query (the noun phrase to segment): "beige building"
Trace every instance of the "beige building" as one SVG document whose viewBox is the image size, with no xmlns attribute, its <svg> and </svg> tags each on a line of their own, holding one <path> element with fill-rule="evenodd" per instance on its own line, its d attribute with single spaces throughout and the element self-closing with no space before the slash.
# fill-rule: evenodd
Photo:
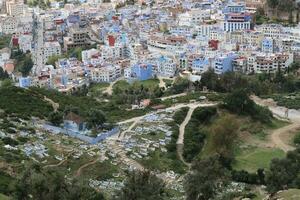
<svg viewBox="0 0 300 200">
<path fill-rule="evenodd" d="M 69 32 L 69 36 L 68 37 L 64 37 L 64 49 L 65 51 L 69 50 L 73 48 L 82 47 L 86 47 L 90 46 L 90 44 L 89 33 L 87 29 L 80 28 L 71 28 Z"/>
<path fill-rule="evenodd" d="M 10 0 L 6 1 L 6 10 L 7 14 L 13 16 L 17 16 L 25 14 L 26 5 L 25 5 L 23 0 Z"/>
</svg>

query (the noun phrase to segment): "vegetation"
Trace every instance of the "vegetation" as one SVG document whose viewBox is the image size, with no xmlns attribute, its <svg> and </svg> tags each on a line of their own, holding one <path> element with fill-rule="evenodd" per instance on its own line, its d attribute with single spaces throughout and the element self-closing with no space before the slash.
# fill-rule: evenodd
<svg viewBox="0 0 300 200">
<path fill-rule="evenodd" d="M 1 86 L 3 87 L 0 87 L 0 109 L 4 110 L 7 113 L 14 113 L 18 114 L 21 118 L 27 118 L 30 116 L 34 116 L 43 118 L 47 116 L 52 111 L 52 107 L 47 102 L 42 99 L 44 99 L 42 95 L 32 90 L 27 90 L 13 86 L 5 87 Z"/>
<path fill-rule="evenodd" d="M 184 184 L 186 193 L 187 200 L 204 200 L 213 199 L 218 189 L 225 185 L 229 178 L 228 170 L 222 166 L 219 156 L 214 156 L 204 159 L 200 160 L 196 160 L 192 165 L 191 172 L 187 174 Z"/>
<path fill-rule="evenodd" d="M 33 66 L 33 62 L 31 58 L 31 54 L 28 52 L 24 53 L 20 50 L 18 49 L 13 51 L 11 57 L 16 60 L 16 69 L 20 72 L 21 72 L 24 77 L 28 76 Z"/>
<path fill-rule="evenodd" d="M 53 125 L 58 126 L 62 123 L 63 123 L 63 113 L 58 111 L 54 111 L 50 113 L 48 117 L 48 119 Z"/>
<path fill-rule="evenodd" d="M 166 146 L 167 150 L 167 152 L 161 152 L 158 150 L 150 153 L 149 158 L 150 159 L 141 159 L 140 161 L 142 165 L 151 170 L 156 170 L 163 171 L 163 172 L 171 170 L 175 172 L 180 174 L 184 174 L 186 170 L 186 168 L 184 164 L 178 159 L 177 154 L 177 144 L 176 144 L 179 134 L 179 125 L 183 122 L 188 111 L 188 107 L 184 107 L 174 113 L 173 117 L 173 121 L 168 123 L 168 124 L 171 128 L 172 131 L 171 140 Z"/>
<path fill-rule="evenodd" d="M 300 168 L 299 161 L 300 163 L 300 150 L 299 148 L 295 150 L 287 153 L 286 158 L 272 160 L 269 171 L 268 172 L 266 177 L 267 189 L 270 193 L 274 193 L 280 190 L 291 188 L 300 188 L 300 182 L 299 178 Z"/>
<path fill-rule="evenodd" d="M 9 47 L 11 40 L 11 35 L 3 35 L 1 36 L 0 37 L 0 49 L 7 47 Z"/>
<path fill-rule="evenodd" d="M 120 81 L 115 84 L 113 88 L 113 93 L 112 100 L 117 104 L 138 104 L 141 100 L 146 99 L 152 99 L 163 96 L 163 92 L 161 88 L 159 88 L 157 79 L 152 79 L 154 80 L 150 80 L 138 82 L 134 82 L 131 84 L 125 81 Z"/>
<path fill-rule="evenodd" d="M 250 99 L 246 91 L 244 90 L 235 90 L 226 97 L 224 101 L 224 107 L 228 109 L 230 111 L 237 114 L 242 115 L 249 115 L 255 120 L 257 120 L 264 123 L 271 123 L 272 117 L 272 113 L 266 108 L 260 106 L 256 104 L 255 103 L 254 101 Z"/>
<path fill-rule="evenodd" d="M 208 123 L 210 123 L 210 121 L 217 113 L 217 109 L 214 107 L 207 107 L 205 108 L 196 108 L 193 113 L 191 119 L 187 125 L 185 129 L 184 142 L 183 155 L 185 159 L 187 162 L 191 162 L 200 152 L 201 151 L 204 144 L 205 136 L 207 134 L 207 130 L 205 130 L 202 126 Z"/>
<path fill-rule="evenodd" d="M 3 194 L 9 195 L 12 191 L 11 192 L 12 188 L 12 183 L 14 180 L 14 178 L 2 171 L 0 171 L 0 190 L 2 194 Z"/>
<path fill-rule="evenodd" d="M 300 144 L 300 132 L 298 132 L 294 137 L 293 141 L 295 145 L 299 146 Z"/>
<path fill-rule="evenodd" d="M 6 70 L 5 72 L 1 66 L 0 71 L 0 80 L 4 80 L 9 78 L 9 76 Z"/>
<path fill-rule="evenodd" d="M 65 176 L 58 171 L 54 169 L 43 169 L 37 165 L 32 166 L 23 173 L 20 179 L 16 183 L 14 192 L 13 196 L 17 199 L 27 200 L 28 199 L 37 199 L 35 200 L 43 199 L 47 200 L 58 199 L 69 199 L 92 200 L 99 200 L 104 199 L 103 195 L 90 188 L 87 184 L 75 179 L 70 182 L 66 181 Z"/>
<path fill-rule="evenodd" d="M 97 130 L 103 126 L 103 125 L 106 121 L 105 115 L 104 115 L 103 111 L 94 109 L 93 109 L 89 111 L 87 117 L 87 122 L 89 127 Z"/>
<path fill-rule="evenodd" d="M 154 200 L 152 199 L 162 200 L 166 199 L 167 195 L 168 195 L 165 188 L 165 184 L 163 180 L 159 179 L 156 175 L 152 174 L 148 171 L 134 171 L 136 172 L 131 173 L 127 179 L 124 186 L 118 195 L 115 199 L 118 200 L 141 200 L 139 199 L 148 200 Z"/>
<path fill-rule="evenodd" d="M 234 145 L 238 137 L 238 134 L 239 124 L 235 117 L 231 115 L 224 115 L 214 121 L 207 136 L 207 139 L 206 144 L 201 154 L 201 155 L 206 156 L 212 155 L 216 153 L 224 157 L 229 158 L 233 158 L 233 153 L 235 145 Z"/>
<path fill-rule="evenodd" d="M 233 167 L 234 169 L 239 170 L 245 170 L 249 172 L 255 172 L 258 168 L 264 169 L 268 169 L 269 166 L 271 162 L 274 158 L 283 158 L 285 154 L 282 150 L 278 149 L 274 149 L 260 148 L 254 147 L 246 150 L 238 150 L 240 151 L 236 154 L 235 161 Z"/>
<path fill-rule="evenodd" d="M 90 97 L 86 96 L 66 94 L 61 93 L 55 90 L 47 90 L 43 88 L 31 88 L 29 89 L 39 94 L 47 97 L 51 99 L 55 102 L 59 104 L 59 111 L 63 112 L 67 109 L 71 107 L 76 109 L 78 114 L 84 118 L 88 118 L 88 112 L 94 109 L 98 110 L 102 110 L 108 122 L 115 122 L 126 119 L 138 116 L 145 114 L 146 110 L 135 110 L 131 111 L 125 110 L 129 107 L 122 105 L 118 105 L 113 102 L 103 102 L 101 103 L 94 99 Z"/>
<path fill-rule="evenodd" d="M 296 93 L 281 94 L 265 95 L 261 97 L 266 98 L 271 98 L 275 100 L 278 106 L 282 106 L 286 107 L 290 109 L 300 109 L 300 93 L 298 92 L 294 92 Z"/>
</svg>

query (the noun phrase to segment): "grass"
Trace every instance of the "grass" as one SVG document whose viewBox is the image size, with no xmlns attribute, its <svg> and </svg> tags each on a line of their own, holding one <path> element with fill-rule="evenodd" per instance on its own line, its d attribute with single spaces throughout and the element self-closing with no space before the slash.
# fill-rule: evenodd
<svg viewBox="0 0 300 200">
<path fill-rule="evenodd" d="M 167 79 L 163 79 L 164 83 L 165 81 L 166 86 L 171 86 L 173 84 L 173 80 Z"/>
<path fill-rule="evenodd" d="M 236 156 L 236 160 L 233 167 L 237 170 L 245 170 L 249 172 L 255 172 L 260 168 L 264 168 L 264 169 L 268 168 L 270 163 L 272 159 L 277 158 L 281 158 L 285 157 L 285 153 L 282 150 L 273 148 L 273 149 L 266 148 L 252 147 L 254 148 L 249 148 L 242 150 L 238 151 Z"/>
<path fill-rule="evenodd" d="M 126 90 L 132 87 L 136 88 L 141 86 L 142 84 L 144 88 L 149 88 L 147 89 L 153 90 L 157 87 L 159 86 L 159 80 L 157 79 L 148 79 L 150 80 L 140 81 L 136 81 L 130 84 L 125 80 L 121 80 L 115 83 L 113 87 L 113 89 L 118 88 L 122 90 Z"/>
<path fill-rule="evenodd" d="M 107 88 L 110 84 L 108 83 L 96 83 L 98 84 L 93 84 L 90 89 L 90 92 L 94 93 L 95 92 L 99 92 L 100 90 L 100 92 Z"/>
<path fill-rule="evenodd" d="M 0 200 L 9 200 L 10 198 L 9 197 L 5 195 L 0 193 Z"/>
<path fill-rule="evenodd" d="M 102 162 L 103 163 L 98 162 L 82 170 L 82 172 L 81 176 L 87 179 L 108 180 L 107 179 L 113 178 L 113 174 L 118 172 L 118 166 L 112 165 L 109 160 Z"/>
<path fill-rule="evenodd" d="M 272 95 L 262 96 L 262 98 L 270 98 L 275 99 L 273 100 L 277 102 L 277 105 L 286 107 L 292 109 L 300 109 L 300 93 L 298 92 L 294 92 L 296 93 L 284 94 L 276 94 Z"/>
<path fill-rule="evenodd" d="M 15 87 L 4 87 L 0 88 L 0 109 L 4 110 L 8 113 L 16 113 L 20 115 L 21 117 L 25 117 L 34 116 L 43 118 L 43 117 L 47 116 L 49 112 L 53 110 L 50 104 L 43 99 L 43 95 L 34 91 L 30 89 L 27 90 Z"/>
<path fill-rule="evenodd" d="M 0 49 L 7 47 L 9 47 L 10 42 L 11 38 L 11 35 L 4 35 L 0 37 Z"/>
<path fill-rule="evenodd" d="M 176 154 L 168 153 L 164 153 L 158 150 L 155 151 L 150 153 L 149 158 L 144 159 L 140 159 L 139 161 L 142 165 L 148 169 L 153 170 L 158 170 L 162 172 L 165 172 L 171 170 L 173 171 L 181 174 L 184 173 L 185 169 L 185 168 L 182 163 L 176 156 Z"/>
<path fill-rule="evenodd" d="M 148 89 L 152 90 L 159 86 L 159 80 L 157 79 L 150 79 L 148 80 L 142 81 L 139 83 L 145 87 L 146 88 L 150 88 Z"/>
<path fill-rule="evenodd" d="M 276 195 L 279 198 L 277 199 L 288 200 L 296 200 L 300 199 L 300 189 L 291 189 L 283 191 Z"/>
<path fill-rule="evenodd" d="M 122 90 L 129 89 L 130 88 L 130 84 L 125 80 L 119 80 L 121 81 L 117 81 L 113 86 L 113 89 L 118 88 Z"/>
<path fill-rule="evenodd" d="M 165 99 L 167 100 L 162 101 L 163 104 L 168 107 L 174 104 L 174 102 L 179 103 L 188 103 L 192 100 L 194 100 L 199 101 L 199 97 L 202 96 L 206 96 L 206 98 L 210 101 L 221 101 L 224 99 L 224 95 L 219 93 L 207 93 L 201 92 L 195 91 L 197 92 L 190 92 L 183 96 L 178 97 L 170 99 Z"/>
</svg>

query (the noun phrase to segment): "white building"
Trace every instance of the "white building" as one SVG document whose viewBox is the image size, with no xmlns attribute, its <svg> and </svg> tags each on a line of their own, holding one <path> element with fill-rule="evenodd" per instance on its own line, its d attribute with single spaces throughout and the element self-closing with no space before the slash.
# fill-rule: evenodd
<svg viewBox="0 0 300 200">
<path fill-rule="evenodd" d="M 61 55 L 61 48 L 60 44 L 56 41 L 54 42 L 46 42 L 44 43 L 43 54 L 43 62 L 44 64 L 48 61 L 49 57 L 57 55 Z"/>
<path fill-rule="evenodd" d="M 0 67 L 1 67 L 3 68 L 6 61 L 8 61 L 10 57 L 11 53 L 10 49 L 8 48 L 4 48 L 0 50 Z"/>
<path fill-rule="evenodd" d="M 255 73 L 274 73 L 280 69 L 284 72 L 293 61 L 293 54 L 279 53 L 276 54 L 267 54 L 257 55 L 253 64 L 253 69 Z"/>
<path fill-rule="evenodd" d="M 2 28 L 2 32 L 5 34 L 13 34 L 17 32 L 18 23 L 18 19 L 14 17 L 7 17 L 3 19 L 1 23 L 0 21 L 0 25 Z"/>
<path fill-rule="evenodd" d="M 157 59 L 157 63 L 158 73 L 160 76 L 167 77 L 173 77 L 175 75 L 176 71 L 176 64 L 174 60 L 169 57 L 163 56 L 161 56 L 161 57 Z"/>
<path fill-rule="evenodd" d="M 25 5 L 23 0 L 10 0 L 6 1 L 6 11 L 8 15 L 13 16 L 17 16 L 22 15 L 24 14 L 26 9 L 26 5 Z"/>
<path fill-rule="evenodd" d="M 33 38 L 31 34 L 23 35 L 25 34 L 19 36 L 19 47 L 23 52 L 30 51 L 31 53 L 32 49 L 32 42 Z"/>
<path fill-rule="evenodd" d="M 114 66 L 108 65 L 110 66 L 106 66 L 98 68 L 92 68 L 91 71 L 91 80 L 94 82 L 111 82 L 115 80 L 121 76 L 121 67 L 119 66 Z"/>
</svg>

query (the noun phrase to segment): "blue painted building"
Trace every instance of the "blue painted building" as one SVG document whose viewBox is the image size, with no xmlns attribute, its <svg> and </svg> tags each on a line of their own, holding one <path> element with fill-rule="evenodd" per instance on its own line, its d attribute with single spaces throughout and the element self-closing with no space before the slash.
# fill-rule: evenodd
<svg viewBox="0 0 300 200">
<path fill-rule="evenodd" d="M 216 74 L 222 74 L 229 71 L 233 71 L 233 61 L 236 57 L 237 59 L 237 55 L 233 53 L 232 53 L 225 55 L 217 56 L 214 61 L 214 69 Z"/>
<path fill-rule="evenodd" d="M 192 67 L 191 65 L 192 70 L 198 72 L 202 73 L 206 71 L 207 71 L 208 67 L 209 69 L 210 64 L 209 59 L 204 57 L 199 57 L 195 59 L 192 62 Z"/>
<path fill-rule="evenodd" d="M 23 77 L 19 78 L 19 87 L 26 88 L 30 87 L 31 85 L 31 78 L 29 77 Z"/>
<path fill-rule="evenodd" d="M 154 77 L 154 66 L 151 64 L 135 64 L 131 69 L 132 77 L 137 79 L 141 81 L 150 79 Z"/>
<path fill-rule="evenodd" d="M 274 40 L 271 38 L 264 38 L 262 42 L 262 51 L 268 53 L 273 53 L 274 51 Z"/>
</svg>

